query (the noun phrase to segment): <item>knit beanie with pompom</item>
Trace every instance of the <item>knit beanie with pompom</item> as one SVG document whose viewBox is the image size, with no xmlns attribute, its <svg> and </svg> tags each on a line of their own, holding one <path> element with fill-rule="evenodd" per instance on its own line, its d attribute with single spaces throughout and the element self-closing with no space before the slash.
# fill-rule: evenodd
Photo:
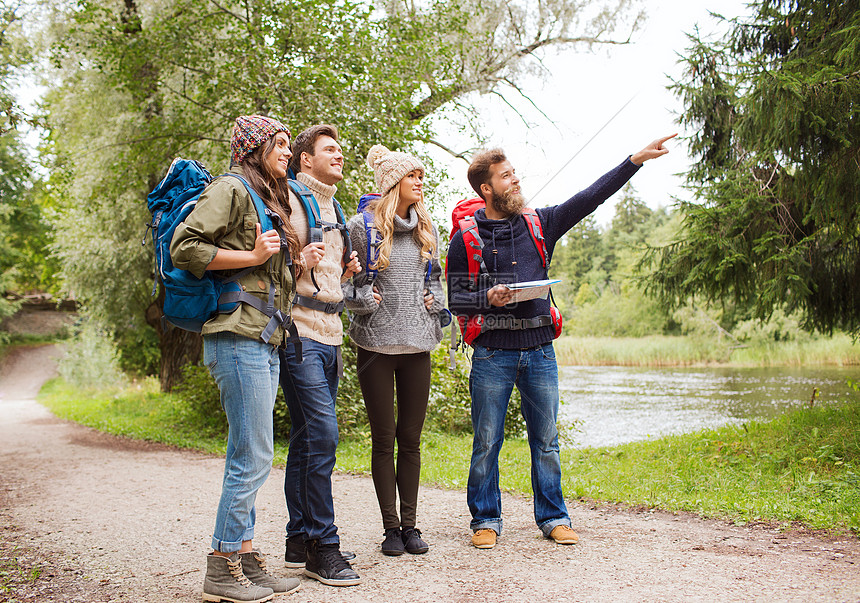
<svg viewBox="0 0 860 603">
<path fill-rule="evenodd" d="M 374 172 L 375 179 L 379 192 L 383 195 L 396 186 L 405 175 L 414 170 L 420 170 L 422 174 L 426 171 L 423 163 L 417 158 L 407 153 L 392 151 L 382 145 L 373 145 L 368 153 L 367 164 Z"/>
<path fill-rule="evenodd" d="M 276 119 L 258 115 L 242 116 L 237 118 L 233 129 L 231 141 L 232 160 L 234 164 L 239 164 L 251 153 L 267 140 L 279 132 L 286 132 L 287 136 L 291 137 L 289 129 Z"/>
</svg>

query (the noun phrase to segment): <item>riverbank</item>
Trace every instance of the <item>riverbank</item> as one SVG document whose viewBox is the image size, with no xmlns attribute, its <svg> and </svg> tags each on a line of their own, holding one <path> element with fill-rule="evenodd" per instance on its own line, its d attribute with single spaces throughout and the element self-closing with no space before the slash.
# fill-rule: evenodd
<svg viewBox="0 0 860 603">
<path fill-rule="evenodd" d="M 570 498 L 674 511 L 689 511 L 701 516 L 737 522 L 767 522 L 860 534 L 860 409 L 860 401 L 822 407 L 802 408 L 765 422 L 752 421 L 739 425 L 611 447 L 562 450 L 565 494 Z M 225 445 L 223 433 L 207 434 L 184 425 L 177 414 L 176 397 L 159 392 L 155 380 L 139 382 L 121 390 L 101 391 L 76 389 L 57 379 L 46 386 L 38 399 L 56 415 L 113 434 L 221 455 Z M 426 432 L 422 442 L 422 483 L 456 489 L 465 488 L 472 437 Z M 500 456 L 501 486 L 509 492 L 531 496 L 528 443 L 521 439 L 508 439 Z M 338 450 L 337 471 L 365 474 L 370 473 L 370 444 L 368 436 L 342 440 Z M 287 443 L 277 442 L 275 464 L 281 466 L 286 462 Z"/>
<path fill-rule="evenodd" d="M 860 347 L 847 334 L 837 334 L 832 337 L 812 338 L 790 341 L 763 341 L 744 343 L 722 340 L 697 338 L 682 336 L 650 336 L 638 338 L 592 337 L 562 336 L 554 342 L 559 365 L 599 366 L 643 366 L 666 367 L 709 366 L 745 367 L 810 366 L 860 366 Z"/>
</svg>

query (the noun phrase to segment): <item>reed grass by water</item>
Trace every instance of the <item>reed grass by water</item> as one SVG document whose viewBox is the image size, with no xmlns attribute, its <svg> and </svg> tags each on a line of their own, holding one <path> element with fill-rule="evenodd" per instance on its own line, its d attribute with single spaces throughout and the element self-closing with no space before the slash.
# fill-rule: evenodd
<svg viewBox="0 0 860 603">
<path fill-rule="evenodd" d="M 855 344 L 849 335 L 837 334 L 830 338 L 813 339 L 798 341 L 740 343 L 723 340 L 704 339 L 681 336 L 650 336 L 638 338 L 586 337 L 563 336 L 555 341 L 556 356 L 560 365 L 597 366 L 636 366 L 673 367 L 715 365 L 743 367 L 810 366 L 860 366 L 860 344 Z"/>
</svg>

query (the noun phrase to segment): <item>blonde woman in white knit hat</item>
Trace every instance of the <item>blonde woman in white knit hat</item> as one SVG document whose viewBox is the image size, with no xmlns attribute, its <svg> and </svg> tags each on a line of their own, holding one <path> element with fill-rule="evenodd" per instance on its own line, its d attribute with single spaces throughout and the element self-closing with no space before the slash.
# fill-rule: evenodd
<svg viewBox="0 0 860 603">
<path fill-rule="evenodd" d="M 420 441 L 429 395 L 431 363 L 429 355 L 443 337 L 438 314 L 444 308 L 439 257 L 439 237 L 424 203 L 423 190 L 424 164 L 411 154 L 390 151 L 382 145 L 374 145 L 368 154 L 367 163 L 373 170 L 380 195 L 374 196 L 365 210 L 348 222 L 353 248 L 358 252 L 363 268 L 345 288 L 345 304 L 355 315 L 348 334 L 359 348 L 357 370 L 371 428 L 372 440 L 372 474 L 382 517 L 384 533 L 381 551 L 387 555 L 422 554 L 429 548 L 416 527 L 417 499 L 420 470 Z M 368 237 L 372 242 L 368 256 Z"/>
</svg>

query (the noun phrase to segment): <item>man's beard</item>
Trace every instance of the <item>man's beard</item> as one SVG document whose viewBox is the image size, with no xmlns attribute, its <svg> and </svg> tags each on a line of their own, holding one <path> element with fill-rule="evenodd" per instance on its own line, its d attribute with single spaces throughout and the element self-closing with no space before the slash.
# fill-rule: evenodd
<svg viewBox="0 0 860 603">
<path fill-rule="evenodd" d="M 507 216 L 519 214 L 526 205 L 526 201 L 522 194 L 518 192 L 513 192 L 512 187 L 498 194 L 494 192 L 492 203 L 496 211 Z"/>
</svg>

